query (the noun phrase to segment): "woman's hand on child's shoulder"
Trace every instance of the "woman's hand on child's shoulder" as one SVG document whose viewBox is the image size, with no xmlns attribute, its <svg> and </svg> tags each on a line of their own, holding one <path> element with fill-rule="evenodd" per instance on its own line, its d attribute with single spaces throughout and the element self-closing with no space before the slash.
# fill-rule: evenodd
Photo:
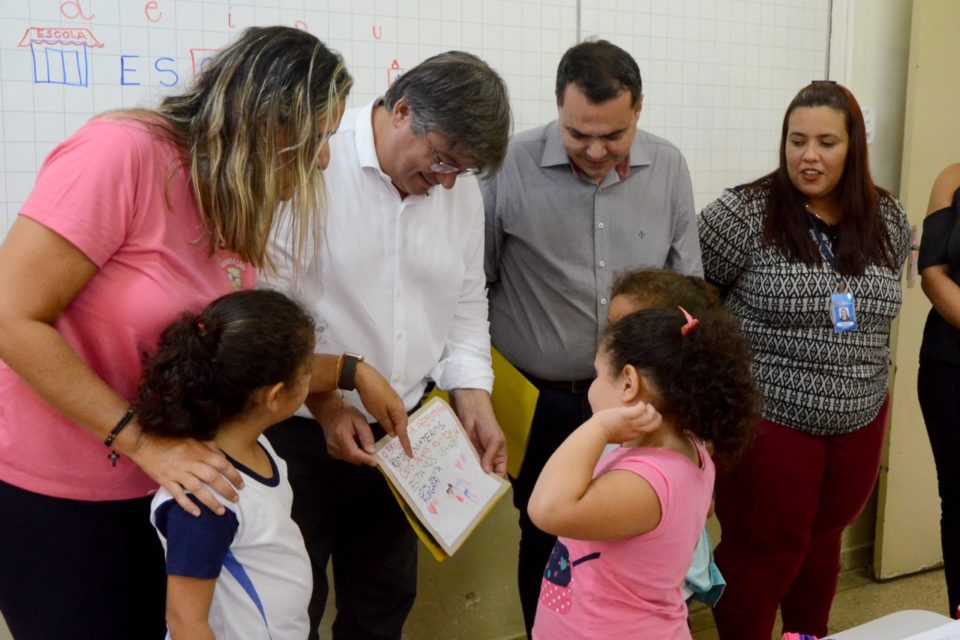
<svg viewBox="0 0 960 640">
<path fill-rule="evenodd" d="M 604 409 L 594 414 L 594 418 L 605 432 L 609 443 L 621 444 L 645 435 L 657 429 L 662 421 L 662 416 L 652 405 L 642 402 L 638 402 L 633 405 Z"/>
</svg>

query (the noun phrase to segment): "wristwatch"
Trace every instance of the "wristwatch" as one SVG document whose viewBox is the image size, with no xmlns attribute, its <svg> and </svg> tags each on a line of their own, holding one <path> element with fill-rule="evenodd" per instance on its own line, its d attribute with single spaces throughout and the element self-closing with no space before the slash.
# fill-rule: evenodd
<svg viewBox="0 0 960 640">
<path fill-rule="evenodd" d="M 337 377 L 337 388 L 343 390 L 354 390 L 356 374 L 358 364 L 364 360 L 364 356 L 356 353 L 346 352 L 341 355 L 342 365 L 339 369 L 339 373 Z"/>
</svg>

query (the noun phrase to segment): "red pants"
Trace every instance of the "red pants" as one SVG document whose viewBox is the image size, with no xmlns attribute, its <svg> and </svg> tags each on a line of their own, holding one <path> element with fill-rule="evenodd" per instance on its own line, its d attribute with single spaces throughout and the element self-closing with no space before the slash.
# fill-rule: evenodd
<svg viewBox="0 0 960 640">
<path fill-rule="evenodd" d="M 785 631 L 826 636 L 828 618 L 838 579 L 841 532 L 859 516 L 876 483 L 887 420 L 888 399 L 873 422 L 853 433 L 826 437 L 811 436 L 769 421 L 761 421 L 756 440 L 735 468 L 718 474 L 716 486 L 716 512 L 723 531 L 714 558 L 728 585 L 713 614 L 721 640 L 770 640 L 779 604 Z"/>
</svg>

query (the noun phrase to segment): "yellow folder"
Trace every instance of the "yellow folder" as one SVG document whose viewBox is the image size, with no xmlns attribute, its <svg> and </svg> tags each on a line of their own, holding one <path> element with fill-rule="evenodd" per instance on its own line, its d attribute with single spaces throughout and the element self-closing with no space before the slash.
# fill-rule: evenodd
<svg viewBox="0 0 960 640">
<path fill-rule="evenodd" d="M 495 377 L 491 399 L 494 411 L 507 443 L 507 468 L 509 476 L 517 478 L 525 453 L 532 421 L 539 393 L 538 389 L 532 384 L 510 363 L 496 349 L 492 349 L 492 365 Z M 446 392 L 435 389 L 426 397 L 425 402 L 434 396 L 450 401 Z"/>
<path fill-rule="evenodd" d="M 517 477 L 524 457 L 539 393 L 538 389 L 533 385 L 494 348 L 491 353 L 495 377 L 493 391 L 491 398 L 495 414 L 506 438 L 508 453 L 508 473 L 513 477 Z"/>
</svg>

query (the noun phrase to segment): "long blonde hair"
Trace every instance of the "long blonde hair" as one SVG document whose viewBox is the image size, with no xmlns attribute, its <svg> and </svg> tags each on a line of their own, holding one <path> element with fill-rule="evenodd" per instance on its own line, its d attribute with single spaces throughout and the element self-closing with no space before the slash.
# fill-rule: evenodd
<svg viewBox="0 0 960 640">
<path fill-rule="evenodd" d="M 292 27 L 249 27 L 239 39 L 205 62 L 204 68 L 188 92 L 166 98 L 151 114 L 162 118 L 160 126 L 186 153 L 200 215 L 205 227 L 210 253 L 224 247 L 259 268 L 274 268 L 267 251 L 268 240 L 277 228 L 276 221 L 282 200 L 285 175 L 292 176 L 294 191 L 288 205 L 295 262 L 320 233 L 325 189 L 319 163 L 321 152 L 333 130 L 352 81 L 341 56 L 309 33 Z"/>
</svg>

